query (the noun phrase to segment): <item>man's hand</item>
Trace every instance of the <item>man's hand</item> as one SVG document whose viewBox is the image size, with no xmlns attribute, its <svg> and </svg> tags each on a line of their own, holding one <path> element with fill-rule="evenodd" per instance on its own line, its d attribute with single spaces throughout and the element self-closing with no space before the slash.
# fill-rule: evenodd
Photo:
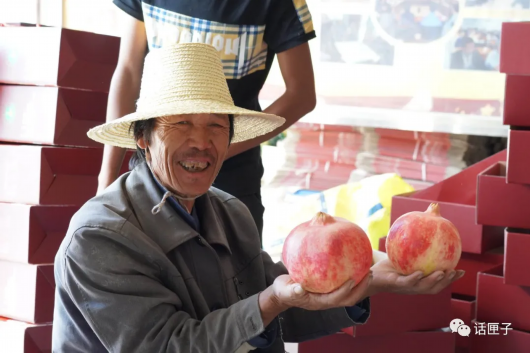
<svg viewBox="0 0 530 353">
<path fill-rule="evenodd" d="M 371 268 L 373 273 L 373 280 L 368 291 L 369 296 L 382 292 L 387 292 L 401 294 L 437 294 L 455 281 L 461 278 L 465 272 L 461 270 L 454 271 L 437 271 L 425 277 L 421 271 L 419 271 L 407 276 L 401 274 L 396 270 L 388 258 L 378 262 Z"/>
<path fill-rule="evenodd" d="M 340 307 L 353 306 L 362 300 L 367 297 L 367 292 L 372 280 L 372 275 L 370 271 L 361 282 L 356 285 L 353 281 L 349 281 L 333 292 L 326 294 L 318 294 L 305 291 L 300 284 L 295 283 L 288 274 L 277 277 L 272 286 L 275 296 L 280 304 L 286 307 L 296 307 L 308 310 L 323 310 Z"/>
</svg>

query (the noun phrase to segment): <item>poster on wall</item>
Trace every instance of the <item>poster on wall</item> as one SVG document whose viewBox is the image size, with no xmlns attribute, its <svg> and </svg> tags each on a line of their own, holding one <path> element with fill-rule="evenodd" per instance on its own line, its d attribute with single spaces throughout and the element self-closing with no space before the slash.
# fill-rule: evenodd
<svg viewBox="0 0 530 353">
<path fill-rule="evenodd" d="M 530 21 L 530 0 L 307 0 L 318 37 L 310 43 L 319 100 L 330 106 L 389 109 L 393 110 L 438 113 L 449 115 L 461 114 L 486 117 L 501 117 L 505 75 L 498 72 L 502 22 Z M 272 93 L 274 86 L 281 86 L 281 76 L 273 72 L 268 89 Z"/>
</svg>

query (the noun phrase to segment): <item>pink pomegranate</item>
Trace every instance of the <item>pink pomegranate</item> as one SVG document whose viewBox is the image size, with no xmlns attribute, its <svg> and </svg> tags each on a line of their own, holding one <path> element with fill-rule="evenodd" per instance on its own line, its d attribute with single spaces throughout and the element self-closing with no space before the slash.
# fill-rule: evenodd
<svg viewBox="0 0 530 353">
<path fill-rule="evenodd" d="M 303 287 L 306 291 L 316 293 L 328 293 L 334 291 L 347 281 L 353 279 L 357 285 L 369 271 L 372 264 L 372 251 L 370 242 L 365 232 L 357 225 L 341 218 L 335 218 L 320 211 L 312 220 L 303 223 L 294 228 L 285 240 L 282 255 L 282 259 L 292 279 Z"/>
<path fill-rule="evenodd" d="M 394 222 L 388 234 L 386 242 L 386 249 L 389 259 L 397 270 L 406 275 L 411 274 L 416 271 L 422 271 L 425 276 L 437 270 L 451 270 L 456 267 L 461 255 L 461 241 L 458 230 L 451 222 L 441 216 L 438 204 L 431 204 L 425 212 L 411 212 L 403 215 Z"/>
</svg>

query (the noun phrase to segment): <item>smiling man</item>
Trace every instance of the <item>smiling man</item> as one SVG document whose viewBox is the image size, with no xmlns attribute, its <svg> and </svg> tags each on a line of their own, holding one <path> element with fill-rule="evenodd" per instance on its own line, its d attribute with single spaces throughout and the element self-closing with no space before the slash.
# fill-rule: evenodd
<svg viewBox="0 0 530 353">
<path fill-rule="evenodd" d="M 231 99 L 219 55 L 211 45 L 195 43 L 168 46 L 150 52 L 146 59 L 140 96 L 136 112 L 91 130 L 88 135 L 96 141 L 124 148 L 137 148 L 143 162 L 117 180 L 101 194 L 85 204 L 73 218 L 55 261 L 56 296 L 53 331 L 53 352 L 201 352 L 240 353 L 250 351 L 284 353 L 284 341 L 297 342 L 321 337 L 367 321 L 370 311 L 369 296 L 382 291 L 409 293 L 436 293 L 458 278 L 453 270 L 447 273 L 437 272 L 421 280 L 421 273 L 405 277 L 398 275 L 385 259 L 377 263 L 369 274 L 359 283 L 348 282 L 331 294 L 309 294 L 290 279 L 284 266 L 274 262 L 261 248 L 258 230 L 247 207 L 235 197 L 212 187 L 231 143 L 248 140 L 272 131 L 284 123 L 283 117 L 237 108 Z"/>
</svg>

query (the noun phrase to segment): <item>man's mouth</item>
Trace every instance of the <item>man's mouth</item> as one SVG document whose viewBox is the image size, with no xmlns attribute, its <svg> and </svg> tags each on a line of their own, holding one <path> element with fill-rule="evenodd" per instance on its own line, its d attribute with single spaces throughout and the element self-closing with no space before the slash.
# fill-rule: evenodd
<svg viewBox="0 0 530 353">
<path fill-rule="evenodd" d="M 208 168 L 211 164 L 209 162 L 201 161 L 179 161 L 181 162 L 177 162 L 181 165 L 182 168 L 189 172 L 201 172 Z"/>
</svg>

